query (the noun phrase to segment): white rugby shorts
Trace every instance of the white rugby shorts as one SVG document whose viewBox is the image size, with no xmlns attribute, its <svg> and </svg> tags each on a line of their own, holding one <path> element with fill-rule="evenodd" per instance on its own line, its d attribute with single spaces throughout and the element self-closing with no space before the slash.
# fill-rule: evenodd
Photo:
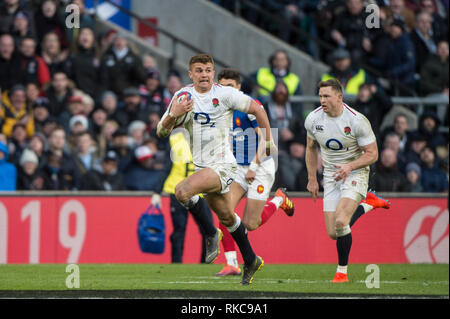
<svg viewBox="0 0 450 319">
<path fill-rule="evenodd" d="M 323 212 L 335 212 L 338 204 L 341 198 L 349 198 L 354 200 L 359 203 L 362 199 L 366 197 L 368 187 L 369 173 L 369 169 L 363 169 L 356 171 L 352 171 L 346 179 L 344 184 L 341 180 L 337 182 L 331 177 L 324 177 L 324 185 L 323 208 Z"/>
<path fill-rule="evenodd" d="M 258 200 L 266 201 L 269 196 L 272 187 L 275 180 L 275 170 L 276 172 L 275 163 L 272 157 L 262 162 L 258 167 L 256 171 L 256 176 L 254 181 L 249 185 L 245 179 L 249 166 L 243 165 L 238 165 L 237 170 L 235 181 L 245 190 L 247 194 L 247 198 Z"/>
</svg>

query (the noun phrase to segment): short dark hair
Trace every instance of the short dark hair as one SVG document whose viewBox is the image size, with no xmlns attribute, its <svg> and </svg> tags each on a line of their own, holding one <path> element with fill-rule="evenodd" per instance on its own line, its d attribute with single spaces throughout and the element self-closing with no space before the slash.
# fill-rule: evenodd
<svg viewBox="0 0 450 319">
<path fill-rule="evenodd" d="M 200 53 L 202 54 L 198 54 L 192 57 L 191 58 L 189 62 L 189 68 L 195 63 L 200 63 L 204 64 L 211 63 L 214 65 L 214 61 L 212 56 L 208 54 L 204 53 Z"/>
<path fill-rule="evenodd" d="M 343 94 L 343 90 L 342 85 L 339 80 L 333 78 L 325 81 L 321 81 L 318 83 L 318 87 L 319 89 L 323 87 L 331 87 L 334 91 L 338 93 Z"/>
<path fill-rule="evenodd" d="M 222 79 L 230 79 L 236 81 L 237 84 L 241 84 L 241 77 L 240 73 L 236 70 L 231 68 L 224 68 L 226 69 L 222 69 L 218 75 L 218 81 L 220 81 Z"/>
</svg>

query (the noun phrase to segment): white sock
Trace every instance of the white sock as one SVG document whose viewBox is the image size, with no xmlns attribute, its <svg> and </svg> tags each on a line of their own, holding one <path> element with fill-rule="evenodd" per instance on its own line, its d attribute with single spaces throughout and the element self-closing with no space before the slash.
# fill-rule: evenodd
<svg viewBox="0 0 450 319">
<path fill-rule="evenodd" d="M 238 228 L 241 222 L 241 220 L 239 216 L 235 213 L 235 224 L 230 227 L 226 227 L 229 232 L 232 233 Z"/>
<path fill-rule="evenodd" d="M 342 274 L 347 274 L 347 264 L 346 266 L 342 266 L 338 265 L 337 268 L 337 272 L 344 273 Z"/>
<path fill-rule="evenodd" d="M 238 267 L 237 256 L 236 251 L 229 251 L 224 253 L 226 258 L 227 264 L 237 268 Z"/>
<path fill-rule="evenodd" d="M 278 209 L 281 205 L 283 202 L 283 198 L 279 196 L 275 196 L 271 201 L 276 207 Z"/>
<path fill-rule="evenodd" d="M 191 208 L 198 202 L 200 197 L 198 196 L 200 195 L 195 195 L 193 196 L 185 203 L 183 205 L 186 209 L 190 209 Z"/>
<path fill-rule="evenodd" d="M 374 207 L 366 203 L 362 203 L 360 204 L 363 208 L 365 213 L 366 213 L 372 210 L 373 208 Z"/>
</svg>

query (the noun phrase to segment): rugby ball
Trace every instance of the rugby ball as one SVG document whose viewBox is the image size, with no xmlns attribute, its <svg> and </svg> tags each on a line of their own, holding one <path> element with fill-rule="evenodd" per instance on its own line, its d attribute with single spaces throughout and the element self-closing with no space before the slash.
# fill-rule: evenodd
<svg viewBox="0 0 450 319">
<path fill-rule="evenodd" d="M 175 126 L 179 126 L 185 123 L 186 120 L 190 119 L 190 118 L 192 111 L 190 111 L 178 117 L 176 120 Z M 192 95 L 189 92 L 183 91 L 179 93 L 178 93 L 176 97 L 178 102 L 180 102 L 184 100 L 185 99 L 191 100 L 192 99 Z"/>
</svg>

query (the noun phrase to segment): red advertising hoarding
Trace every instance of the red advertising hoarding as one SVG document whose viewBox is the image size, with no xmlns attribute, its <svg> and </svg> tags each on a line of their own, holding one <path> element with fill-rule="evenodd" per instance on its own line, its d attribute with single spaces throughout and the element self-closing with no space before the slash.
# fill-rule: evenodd
<svg viewBox="0 0 450 319">
<path fill-rule="evenodd" d="M 0 264 L 11 263 L 171 263 L 170 236 L 172 229 L 168 197 L 163 197 L 162 208 L 166 224 L 166 246 L 163 255 L 142 253 L 139 248 L 137 236 L 137 225 L 139 217 L 150 203 L 149 197 L 72 196 L 39 197 L 29 196 L 2 196 L 0 200 Z M 361 217 L 352 228 L 353 242 L 349 263 L 449 263 L 449 223 L 448 202 L 447 198 L 393 198 L 391 210 L 377 209 Z M 337 259 L 335 242 L 328 238 L 325 228 L 321 200 L 315 203 L 309 198 L 293 198 L 297 213 L 292 217 L 288 217 L 280 210 L 262 227 L 249 233 L 250 240 L 256 253 L 264 258 L 266 263 L 336 263 Z M 201 238 L 193 218 L 189 217 L 186 235 L 183 263 L 198 263 L 200 258 Z M 242 200 L 236 211 L 241 214 L 246 203 Z M 215 263 L 221 263 L 225 260 L 222 254 Z"/>
</svg>

